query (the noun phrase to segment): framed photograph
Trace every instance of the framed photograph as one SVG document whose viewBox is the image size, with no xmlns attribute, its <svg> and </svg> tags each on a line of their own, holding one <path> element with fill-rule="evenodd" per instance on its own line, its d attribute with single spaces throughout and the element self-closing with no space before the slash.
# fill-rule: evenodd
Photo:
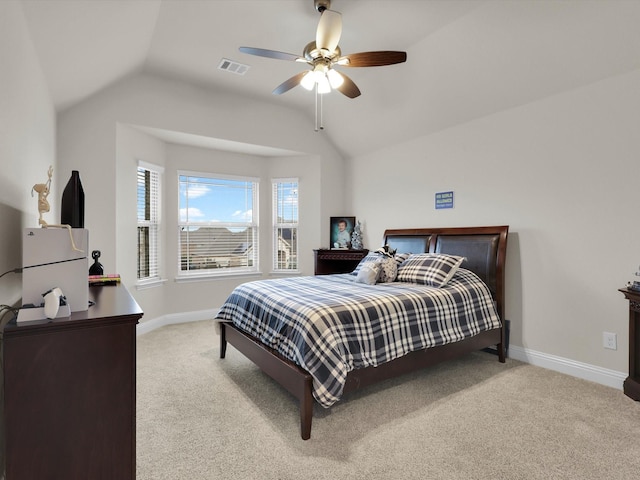
<svg viewBox="0 0 640 480">
<path fill-rule="evenodd" d="M 353 231 L 355 224 L 355 216 L 341 216 L 339 217 L 330 217 L 330 249 L 351 249 L 351 240 Z"/>
</svg>

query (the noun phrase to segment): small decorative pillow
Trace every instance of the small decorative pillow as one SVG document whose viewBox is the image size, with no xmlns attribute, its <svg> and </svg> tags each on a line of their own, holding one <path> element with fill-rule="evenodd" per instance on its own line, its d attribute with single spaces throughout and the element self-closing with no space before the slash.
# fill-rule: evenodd
<svg viewBox="0 0 640 480">
<path fill-rule="evenodd" d="M 378 260 L 379 256 L 378 254 L 372 252 L 370 253 L 369 253 L 363 258 L 361 260 L 354 270 L 351 274 L 357 276 L 361 268 L 366 264 L 370 262 L 375 262 Z"/>
<path fill-rule="evenodd" d="M 394 258 L 381 255 L 377 263 L 380 267 L 380 271 L 378 279 L 378 283 L 385 283 L 394 282 L 396 279 L 398 269 L 396 261 Z"/>
<path fill-rule="evenodd" d="M 393 249 L 387 244 L 380 248 L 374 252 L 391 258 L 392 257 L 394 256 L 397 250 L 398 249 Z"/>
<path fill-rule="evenodd" d="M 444 254 L 431 254 L 426 253 L 411 255 L 408 259 L 404 261 L 398 270 L 397 280 L 401 282 L 417 283 L 437 287 L 441 287 L 445 286 L 455 273 L 465 259 L 465 257 L 456 256 Z"/>
<path fill-rule="evenodd" d="M 358 283 L 364 283 L 370 285 L 376 284 L 380 271 L 380 264 L 373 262 L 367 262 L 360 268 L 356 277 L 355 281 Z"/>
</svg>

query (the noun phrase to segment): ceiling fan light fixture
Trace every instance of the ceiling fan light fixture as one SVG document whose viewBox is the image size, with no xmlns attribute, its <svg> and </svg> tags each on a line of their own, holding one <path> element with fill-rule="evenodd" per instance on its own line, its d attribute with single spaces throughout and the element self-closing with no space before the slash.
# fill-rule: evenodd
<svg viewBox="0 0 640 480">
<path fill-rule="evenodd" d="M 318 88 L 318 93 L 323 94 L 329 93 L 331 92 L 331 88 L 329 80 L 326 75 L 322 75 L 321 78 L 319 75 L 316 79 L 316 81 Z"/>
<path fill-rule="evenodd" d="M 313 71 L 312 71 L 315 81 L 318 82 L 322 81 L 322 78 L 326 76 L 327 68 L 324 64 L 319 63 L 315 65 Z"/>
<path fill-rule="evenodd" d="M 316 82 L 315 81 L 314 72 L 312 71 L 308 71 L 304 76 L 300 82 L 300 85 L 304 88 L 309 91 L 313 90 L 314 87 Z"/>
<path fill-rule="evenodd" d="M 327 77 L 332 88 L 335 89 L 339 88 L 344 82 L 344 78 L 340 73 L 333 69 L 329 69 L 327 73 Z"/>
</svg>

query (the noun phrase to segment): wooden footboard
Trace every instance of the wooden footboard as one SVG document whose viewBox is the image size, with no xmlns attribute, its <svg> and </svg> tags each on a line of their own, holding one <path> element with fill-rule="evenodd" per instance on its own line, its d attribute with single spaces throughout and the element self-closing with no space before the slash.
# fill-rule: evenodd
<svg viewBox="0 0 640 480">
<path fill-rule="evenodd" d="M 312 383 L 312 376 L 297 365 L 285 358 L 276 351 L 264 345 L 249 335 L 239 330 L 231 324 L 221 322 L 220 339 L 220 357 L 225 358 L 227 341 L 257 365 L 264 372 L 276 381 L 299 400 L 300 408 L 301 436 L 305 441 L 310 438 L 313 408 Z"/>
<path fill-rule="evenodd" d="M 225 358 L 227 342 L 232 345 L 299 400 L 301 437 L 304 441 L 310 438 L 313 412 L 312 377 L 308 372 L 257 340 L 228 323 L 221 323 L 220 338 L 220 358 Z M 375 367 L 369 367 L 351 371 L 347 376 L 343 395 L 382 381 L 416 371 L 491 346 L 497 346 L 500 363 L 505 363 L 504 348 L 502 341 L 502 328 L 479 333 L 462 341 L 413 352 L 394 360 Z"/>
</svg>

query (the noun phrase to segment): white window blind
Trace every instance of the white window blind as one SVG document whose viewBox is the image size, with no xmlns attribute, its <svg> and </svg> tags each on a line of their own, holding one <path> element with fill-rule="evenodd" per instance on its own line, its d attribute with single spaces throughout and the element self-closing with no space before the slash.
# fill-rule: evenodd
<svg viewBox="0 0 640 480">
<path fill-rule="evenodd" d="M 160 175 L 163 168 L 140 162 L 137 169 L 137 220 L 138 232 L 137 236 L 138 250 L 137 278 L 142 281 L 159 279 L 160 237 Z"/>
<path fill-rule="evenodd" d="M 259 254 L 258 241 L 258 179 L 231 177 L 218 175 L 212 176 L 200 173 L 179 172 L 179 262 L 181 275 L 228 274 L 257 271 Z"/>
<path fill-rule="evenodd" d="M 273 251 L 272 255 L 274 271 L 298 271 L 298 224 L 299 220 L 298 197 L 298 179 L 273 179 L 272 184 L 273 234 Z"/>
</svg>

